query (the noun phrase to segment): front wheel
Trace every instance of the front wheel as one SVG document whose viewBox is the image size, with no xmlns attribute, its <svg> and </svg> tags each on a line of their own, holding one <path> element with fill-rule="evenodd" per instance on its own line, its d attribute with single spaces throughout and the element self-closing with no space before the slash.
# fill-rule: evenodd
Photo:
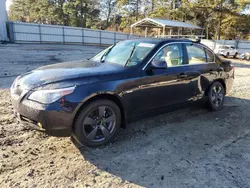
<svg viewBox="0 0 250 188">
<path fill-rule="evenodd" d="M 108 143 L 119 131 L 121 123 L 121 112 L 118 106 L 113 102 L 109 100 L 96 100 L 84 107 L 78 115 L 74 125 L 73 133 L 77 140 L 79 142 L 83 145 L 91 147 L 97 147 L 104 144 Z"/>
<path fill-rule="evenodd" d="M 238 54 L 237 51 L 233 57 L 235 59 L 236 59 Z"/>
<path fill-rule="evenodd" d="M 225 97 L 225 90 L 223 86 L 220 82 L 216 81 L 209 87 L 208 94 L 208 102 L 209 108 L 213 110 L 214 111 L 218 110 L 223 106 Z"/>
</svg>

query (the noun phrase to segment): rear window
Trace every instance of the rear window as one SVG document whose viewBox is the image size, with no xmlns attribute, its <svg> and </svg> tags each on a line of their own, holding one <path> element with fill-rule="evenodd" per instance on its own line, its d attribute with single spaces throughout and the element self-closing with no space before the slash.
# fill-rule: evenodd
<svg viewBox="0 0 250 188">
<path fill-rule="evenodd" d="M 196 44 L 186 44 L 186 47 L 188 55 L 189 64 L 195 64 L 206 63 L 206 54 L 203 47 L 195 45 Z"/>
<path fill-rule="evenodd" d="M 205 49 L 207 57 L 207 62 L 214 62 L 215 59 L 213 58 L 215 58 L 213 53 L 207 49 Z"/>
</svg>

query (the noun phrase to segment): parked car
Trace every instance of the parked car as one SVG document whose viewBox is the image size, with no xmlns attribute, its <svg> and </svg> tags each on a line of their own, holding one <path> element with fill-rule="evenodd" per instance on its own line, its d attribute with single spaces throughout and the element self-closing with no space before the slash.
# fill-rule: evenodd
<svg viewBox="0 0 250 188">
<path fill-rule="evenodd" d="M 248 52 L 244 52 L 246 53 L 243 53 L 239 56 L 240 60 L 245 60 L 250 61 L 250 53 Z"/>
<path fill-rule="evenodd" d="M 229 58 L 230 56 L 234 58 L 236 58 L 238 54 L 238 52 L 235 46 L 229 45 L 222 45 L 220 46 L 213 51 L 216 53 L 216 54 L 224 56 L 224 57 Z"/>
<path fill-rule="evenodd" d="M 207 47 L 199 43 L 184 39 L 141 39 L 139 40 L 127 40 L 116 44 L 104 50 L 90 59 L 49 65 L 31 71 L 17 77 L 11 87 L 11 97 L 17 117 L 22 122 L 53 136 L 71 136 L 83 145 L 94 147 L 107 143 L 118 133 L 120 128 L 125 128 L 127 123 L 139 116 L 151 114 L 157 111 L 165 112 L 180 106 L 189 105 L 202 99 L 206 101 L 211 110 L 219 110 L 223 105 L 225 96 L 231 88 L 234 80 L 234 68 L 230 61 L 222 60 Z"/>
</svg>

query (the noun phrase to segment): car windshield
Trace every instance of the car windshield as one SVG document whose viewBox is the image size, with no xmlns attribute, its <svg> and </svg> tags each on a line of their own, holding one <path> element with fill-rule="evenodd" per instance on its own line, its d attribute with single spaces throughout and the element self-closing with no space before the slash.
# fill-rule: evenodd
<svg viewBox="0 0 250 188">
<path fill-rule="evenodd" d="M 129 41 L 123 41 L 116 44 L 104 50 L 98 54 L 91 58 L 91 60 L 98 62 L 112 63 L 117 64 L 124 66 L 134 66 L 142 62 L 149 52 L 154 48 L 155 44 L 153 43 L 143 42 L 137 41 L 133 41 L 127 40 Z"/>
<path fill-rule="evenodd" d="M 229 49 L 229 47 L 227 46 L 220 46 L 219 49 Z"/>
</svg>

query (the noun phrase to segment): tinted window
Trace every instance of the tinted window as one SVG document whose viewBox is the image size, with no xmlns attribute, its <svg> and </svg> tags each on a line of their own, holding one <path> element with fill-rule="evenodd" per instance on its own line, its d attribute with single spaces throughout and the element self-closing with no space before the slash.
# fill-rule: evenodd
<svg viewBox="0 0 250 188">
<path fill-rule="evenodd" d="M 159 61 L 165 61 L 168 67 L 176 66 L 181 65 L 183 64 L 182 49 L 182 45 L 180 44 L 172 44 L 170 45 L 169 45 L 160 50 L 156 56 L 155 56 L 154 60 Z"/>
<path fill-rule="evenodd" d="M 196 64 L 205 63 L 206 61 L 206 55 L 203 47 L 198 46 L 194 44 L 186 44 L 186 47 L 188 55 L 189 64 Z"/>
<path fill-rule="evenodd" d="M 214 54 L 210 51 L 206 49 L 207 58 L 207 62 L 214 62 Z"/>
</svg>

